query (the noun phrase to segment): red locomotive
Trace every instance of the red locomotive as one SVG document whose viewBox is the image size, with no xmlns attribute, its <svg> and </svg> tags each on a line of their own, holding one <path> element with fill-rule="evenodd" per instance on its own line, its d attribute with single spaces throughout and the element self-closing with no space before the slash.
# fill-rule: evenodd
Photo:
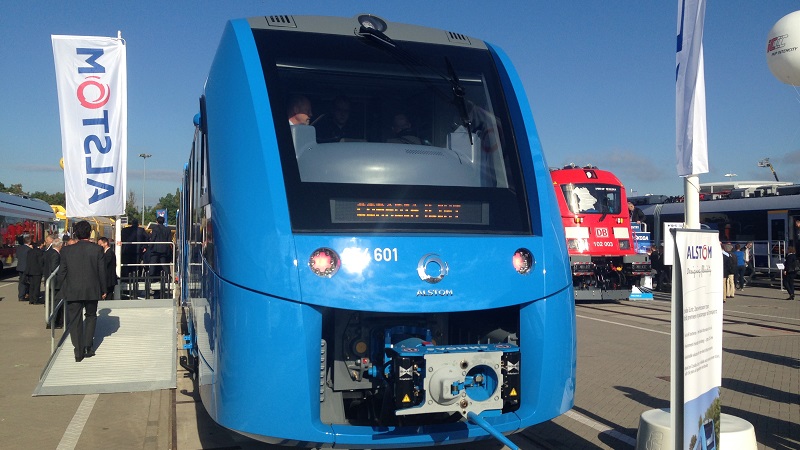
<svg viewBox="0 0 800 450">
<path fill-rule="evenodd" d="M 590 166 L 579 167 L 572 165 L 559 169 L 552 169 L 551 173 L 565 233 L 573 276 L 573 282 L 576 300 L 615 300 L 628 298 L 634 285 L 638 285 L 642 276 L 650 275 L 651 265 L 649 255 L 636 253 L 624 186 L 612 173 Z"/>
</svg>

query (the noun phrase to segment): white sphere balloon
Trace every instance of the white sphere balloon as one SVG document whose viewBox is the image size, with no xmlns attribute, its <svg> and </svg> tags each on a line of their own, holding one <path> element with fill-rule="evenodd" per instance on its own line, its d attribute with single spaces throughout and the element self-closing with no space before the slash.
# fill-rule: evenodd
<svg viewBox="0 0 800 450">
<path fill-rule="evenodd" d="M 768 34 L 766 55 L 768 67 L 775 77 L 786 84 L 800 86 L 800 11 L 795 11 L 781 18 L 773 27 Z"/>
</svg>

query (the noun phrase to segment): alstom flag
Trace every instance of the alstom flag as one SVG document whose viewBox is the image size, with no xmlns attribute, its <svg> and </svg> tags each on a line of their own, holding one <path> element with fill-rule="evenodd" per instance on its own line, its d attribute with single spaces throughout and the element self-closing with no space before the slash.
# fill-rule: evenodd
<svg viewBox="0 0 800 450">
<path fill-rule="evenodd" d="M 106 216 L 123 214 L 125 206 L 127 155 L 127 74 L 125 42 L 120 38 L 67 36 L 52 35 L 52 40 L 58 92 L 64 166 L 67 217 Z"/>
<path fill-rule="evenodd" d="M 678 0 L 678 23 L 676 65 L 676 144 L 677 170 L 679 176 L 695 175 L 708 172 L 706 113 L 703 52 L 702 44 L 705 9 L 705 0 Z"/>
</svg>

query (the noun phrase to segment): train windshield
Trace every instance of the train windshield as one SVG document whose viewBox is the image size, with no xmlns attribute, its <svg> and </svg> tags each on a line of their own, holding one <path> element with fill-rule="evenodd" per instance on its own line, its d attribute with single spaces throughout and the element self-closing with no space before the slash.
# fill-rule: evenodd
<svg viewBox="0 0 800 450">
<path fill-rule="evenodd" d="M 281 156 L 293 229 L 297 231 L 339 230 L 432 230 L 471 232 L 530 233 L 530 222 L 517 148 L 507 106 L 489 50 L 410 42 L 397 42 L 395 46 L 384 46 L 359 37 L 309 33 L 254 30 L 268 91 Z"/>
<path fill-rule="evenodd" d="M 619 214 L 622 210 L 622 206 L 619 186 L 612 185 L 592 184 L 564 184 L 561 187 L 566 203 L 573 214 Z"/>
</svg>

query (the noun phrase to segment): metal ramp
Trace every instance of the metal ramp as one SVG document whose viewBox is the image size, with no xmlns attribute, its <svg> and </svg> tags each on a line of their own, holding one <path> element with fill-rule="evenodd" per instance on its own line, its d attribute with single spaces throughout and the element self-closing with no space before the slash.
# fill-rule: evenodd
<svg viewBox="0 0 800 450">
<path fill-rule="evenodd" d="M 79 363 L 75 362 L 72 345 L 68 335 L 64 336 L 50 360 L 32 396 L 149 391 L 176 388 L 176 309 L 173 299 L 152 300 L 118 300 L 100 301 L 95 336 L 96 355 Z"/>
</svg>

